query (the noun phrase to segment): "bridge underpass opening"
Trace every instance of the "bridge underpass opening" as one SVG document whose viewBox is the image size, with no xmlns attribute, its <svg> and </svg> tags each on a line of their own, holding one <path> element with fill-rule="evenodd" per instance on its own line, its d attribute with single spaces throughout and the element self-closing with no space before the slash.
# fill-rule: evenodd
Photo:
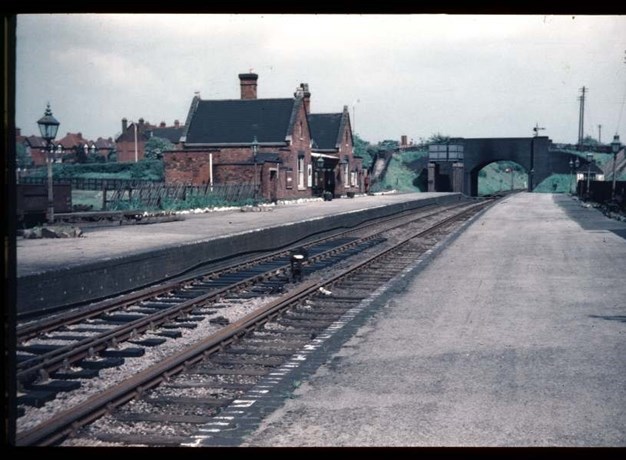
<svg viewBox="0 0 626 460">
<path fill-rule="evenodd" d="M 490 195 L 513 190 L 526 190 L 528 187 L 528 174 L 527 170 L 516 162 L 502 160 L 500 161 L 495 161 L 485 164 L 480 167 L 475 169 L 478 185 L 477 184 L 478 196 Z"/>
</svg>

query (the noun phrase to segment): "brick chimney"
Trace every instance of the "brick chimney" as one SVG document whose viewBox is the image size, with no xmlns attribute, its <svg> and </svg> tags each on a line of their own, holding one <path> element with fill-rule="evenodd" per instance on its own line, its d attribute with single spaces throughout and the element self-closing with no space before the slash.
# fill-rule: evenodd
<svg viewBox="0 0 626 460">
<path fill-rule="evenodd" d="M 304 102 L 305 110 L 307 114 L 310 114 L 310 100 L 311 94 L 309 91 L 309 87 L 307 83 L 301 83 L 294 94 L 295 97 L 302 97 Z"/>
<path fill-rule="evenodd" d="M 257 99 L 257 83 L 258 75 L 254 73 L 246 73 L 244 74 L 239 74 L 241 93 L 241 99 L 244 100 Z"/>
<path fill-rule="evenodd" d="M 180 127 L 180 123 L 179 120 L 175 120 L 174 122 L 174 126 L 175 128 L 179 128 Z"/>
<path fill-rule="evenodd" d="M 128 120 L 125 118 L 123 118 L 122 121 L 122 132 L 125 132 L 127 130 L 128 126 Z"/>
</svg>

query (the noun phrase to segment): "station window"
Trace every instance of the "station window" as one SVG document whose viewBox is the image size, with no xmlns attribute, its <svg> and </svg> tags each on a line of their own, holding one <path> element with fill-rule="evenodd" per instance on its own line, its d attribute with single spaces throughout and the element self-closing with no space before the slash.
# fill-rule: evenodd
<svg viewBox="0 0 626 460">
<path fill-rule="evenodd" d="M 305 168 L 305 159 L 303 156 L 299 157 L 298 158 L 297 168 L 298 180 L 298 188 L 300 189 L 304 189 L 305 187 L 305 178 L 304 174 Z"/>
</svg>

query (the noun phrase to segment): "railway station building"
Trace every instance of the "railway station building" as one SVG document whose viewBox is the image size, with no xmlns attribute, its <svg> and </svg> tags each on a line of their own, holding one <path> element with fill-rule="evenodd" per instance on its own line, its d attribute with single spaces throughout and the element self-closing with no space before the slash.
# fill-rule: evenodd
<svg viewBox="0 0 626 460">
<path fill-rule="evenodd" d="M 198 93 L 193 97 L 181 139 L 181 150 L 164 152 L 165 181 L 169 184 L 203 185 L 207 186 L 249 184 L 255 191 L 255 195 L 270 201 L 320 196 L 326 191 L 337 197 L 350 191 L 361 192 L 362 162 L 353 152 L 351 128 L 347 106 L 342 113 L 310 115 L 311 94 L 306 83 L 302 83 L 291 98 L 258 99 L 257 94 L 258 75 L 254 73 L 239 74 L 241 99 L 215 100 L 203 100 Z"/>
</svg>

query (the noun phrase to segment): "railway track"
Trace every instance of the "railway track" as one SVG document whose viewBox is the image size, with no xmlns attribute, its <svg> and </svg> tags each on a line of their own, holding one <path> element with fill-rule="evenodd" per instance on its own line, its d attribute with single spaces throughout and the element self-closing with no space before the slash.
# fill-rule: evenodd
<svg viewBox="0 0 626 460">
<path fill-rule="evenodd" d="M 165 325 L 175 323 L 168 331 L 183 327 L 195 328 L 228 304 L 250 305 L 243 317 L 218 324 L 214 331 L 204 331 L 208 336 L 116 383 L 109 388 L 38 424 L 18 431 L 18 445 L 43 445 L 56 444 L 108 413 L 121 428 L 118 433 L 86 434 L 101 442 L 148 445 L 177 445 L 190 439 L 199 426 L 209 423 L 225 423 L 212 419 L 248 391 L 254 391 L 255 386 L 293 359 L 294 354 L 313 341 L 379 286 L 395 276 L 429 247 L 427 242 L 490 203 L 481 202 L 448 209 L 448 217 L 440 218 L 441 212 L 431 212 L 387 226 L 386 231 L 396 235 L 394 245 L 374 233 L 359 238 L 345 234 L 317 244 L 326 249 L 317 251 L 315 242 L 309 246 L 312 263 L 305 282 L 286 289 L 284 255 L 270 259 L 272 268 L 252 264 L 230 280 L 226 275 L 212 278 L 243 284 L 236 289 L 218 285 L 215 292 L 197 295 L 198 277 L 183 283 L 195 295 L 181 301 L 180 292 L 170 297 L 174 310 L 160 306 Z M 137 318 L 122 327 L 112 327 L 121 338 L 115 340 L 109 331 L 101 332 L 96 341 L 72 346 L 75 360 L 69 364 L 68 349 L 31 362 L 31 366 L 22 368 L 24 379 L 37 373 L 45 380 L 48 375 L 56 376 L 55 382 L 69 382 L 59 392 L 75 390 L 77 379 L 58 379 L 59 373 L 84 372 L 86 368 L 72 369 L 75 364 L 93 361 L 92 371 L 103 361 L 126 357 L 143 359 L 141 350 L 159 345 L 160 340 L 152 340 L 151 346 L 145 332 L 154 330 L 154 319 L 148 321 L 148 329 L 139 333 L 137 322 L 147 318 Z M 140 436 L 135 424 L 157 427 L 160 434 L 150 433 Z M 341 268 L 341 262 L 351 257 L 361 259 L 349 267 Z M 96 329 L 104 327 L 99 317 L 89 317 Z M 41 391 L 41 385 L 30 383 L 34 391 Z M 119 346 L 125 340 L 135 346 Z M 163 435 L 164 424 L 171 428 Z M 182 287 L 178 286 L 166 292 L 171 293 Z M 158 296 L 166 298 L 163 290 Z"/>
<path fill-rule="evenodd" d="M 242 264 L 164 284 L 98 303 L 44 320 L 17 326 L 17 379 L 23 393 L 20 403 L 38 406 L 51 399 L 59 389 L 70 390 L 76 388 L 76 383 L 38 385 L 36 381 L 47 381 L 50 376 L 68 380 L 96 375 L 97 370 L 119 365 L 125 357 L 138 357 L 142 352 L 140 348 L 125 350 L 108 350 L 130 340 L 138 347 L 159 345 L 167 339 L 180 337 L 179 328 L 193 327 L 193 322 L 207 314 L 198 312 L 198 306 L 215 301 L 221 297 L 244 291 L 245 295 L 253 297 L 282 291 L 288 283 L 289 251 L 280 251 Z M 439 209 L 387 219 L 316 241 L 305 246 L 310 253 L 310 262 L 306 270 L 306 275 L 331 265 L 339 259 L 357 251 L 366 249 L 382 241 L 377 236 L 382 226 L 387 230 L 435 216 L 443 210 Z M 81 362 L 89 367 L 73 374 L 66 371 L 76 363 L 94 358 L 103 353 L 110 359 L 97 362 Z M 160 326 L 170 329 L 156 333 L 161 337 L 152 337 L 149 341 L 134 340 L 139 336 Z M 455 209 L 457 205 L 443 209 Z M 216 313 L 210 309 L 208 314 Z"/>
</svg>

